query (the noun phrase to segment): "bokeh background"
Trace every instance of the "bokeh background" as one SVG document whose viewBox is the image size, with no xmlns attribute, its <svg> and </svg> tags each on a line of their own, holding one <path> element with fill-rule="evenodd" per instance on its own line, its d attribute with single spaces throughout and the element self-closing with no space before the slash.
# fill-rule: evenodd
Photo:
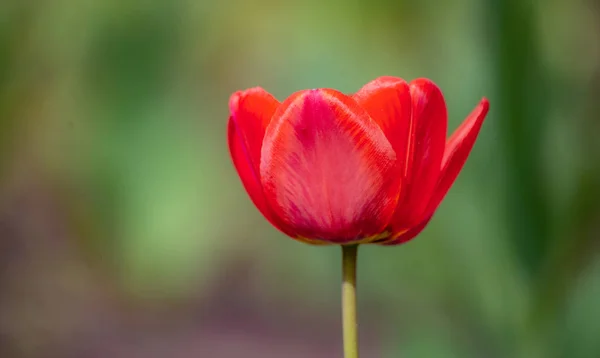
<svg viewBox="0 0 600 358">
<path fill-rule="evenodd" d="M 364 0 L 300 1 L 194 0 L 1 0 L 0 5 L 0 357 L 5 358 L 231 358 L 341 358 L 339 292 L 340 250 L 336 247 L 311 247 L 290 240 L 268 225 L 248 199 L 230 161 L 226 144 L 227 101 L 233 91 L 261 85 L 281 100 L 298 89 L 330 86 L 351 93 L 379 75 L 433 78 L 445 92 L 453 130 L 484 95 L 491 100 L 491 110 L 470 159 L 428 228 L 417 239 L 399 247 L 362 247 L 359 260 L 360 344 L 364 357 L 446 357 L 599 358 L 600 349 L 600 2 L 593 0 L 454 0 L 450 1 Z"/>
</svg>

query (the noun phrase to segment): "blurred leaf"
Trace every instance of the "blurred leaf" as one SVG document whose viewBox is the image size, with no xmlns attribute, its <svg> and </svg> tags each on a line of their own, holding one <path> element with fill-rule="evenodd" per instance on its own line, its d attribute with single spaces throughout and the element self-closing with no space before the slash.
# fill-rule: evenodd
<svg viewBox="0 0 600 358">
<path fill-rule="evenodd" d="M 600 354 L 600 344 L 597 333 L 600 332 L 600 307 L 597 300 L 600 296 L 600 259 L 597 255 L 593 263 L 584 273 L 578 281 L 568 300 L 566 319 L 563 323 L 564 329 L 558 338 L 565 343 L 561 357 L 586 358 L 597 358 Z"/>
<path fill-rule="evenodd" d="M 494 50 L 496 55 L 498 94 L 494 111 L 498 112 L 498 128 L 503 152 L 506 156 L 505 164 L 507 213 L 510 237 L 523 266 L 534 279 L 539 275 L 539 271 L 550 246 L 554 238 L 546 225 L 549 217 L 543 177 L 540 134 L 546 114 L 543 103 L 547 98 L 546 94 L 547 83 L 540 66 L 534 34 L 533 4 L 512 0 L 507 1 L 491 0 L 489 11 L 492 26 Z"/>
</svg>

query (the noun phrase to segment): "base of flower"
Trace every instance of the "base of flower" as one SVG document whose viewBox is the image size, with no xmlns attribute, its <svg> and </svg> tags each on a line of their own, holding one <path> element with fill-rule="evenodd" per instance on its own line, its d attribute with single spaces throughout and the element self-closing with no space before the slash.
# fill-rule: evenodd
<svg viewBox="0 0 600 358">
<path fill-rule="evenodd" d="M 384 232 L 366 237 L 358 239 L 350 240 L 346 242 L 338 242 L 320 239 L 309 238 L 301 236 L 294 237 L 299 241 L 307 244 L 320 246 L 333 245 L 337 245 L 348 246 L 373 243 L 378 243 L 386 240 L 390 238 L 391 233 L 388 231 L 384 231 Z"/>
</svg>

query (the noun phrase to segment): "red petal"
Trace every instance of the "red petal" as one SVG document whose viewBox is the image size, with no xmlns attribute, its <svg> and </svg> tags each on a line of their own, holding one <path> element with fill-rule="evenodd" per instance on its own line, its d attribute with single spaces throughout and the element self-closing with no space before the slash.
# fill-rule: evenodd
<svg viewBox="0 0 600 358">
<path fill-rule="evenodd" d="M 378 244 L 383 245 L 397 245 L 408 242 L 418 235 L 426 227 L 430 220 L 431 220 L 432 216 L 430 216 L 417 225 L 405 232 L 400 234 L 393 235 L 388 239 L 384 241 L 378 242 Z"/>
<path fill-rule="evenodd" d="M 396 153 L 399 166 L 405 169 L 407 160 L 407 148 L 411 123 L 411 96 L 409 86 L 403 79 L 399 78 L 384 76 L 376 79 L 370 82 L 360 89 L 353 97 L 361 107 L 365 109 L 382 130 Z"/>
<path fill-rule="evenodd" d="M 428 211 L 432 212 L 435 211 L 445 196 L 463 167 L 468 157 L 475 142 L 489 108 L 489 101 L 484 97 L 476 108 L 472 111 L 462 124 L 458 127 L 446 143 L 444 155 L 442 163 L 441 172 L 437 185 L 428 207 Z"/>
<path fill-rule="evenodd" d="M 229 104 L 231 113 L 228 124 L 228 141 L 230 153 L 235 167 L 240 177 L 242 182 L 252 201 L 262 214 L 275 226 L 286 232 L 284 228 L 276 222 L 266 202 L 259 176 L 260 170 L 260 159 L 262 143 L 266 128 L 279 104 L 275 98 L 261 88 L 255 88 L 235 93 L 231 96 Z"/>
<path fill-rule="evenodd" d="M 437 183 L 444 151 L 447 125 L 447 110 L 442 93 L 434 83 L 426 79 L 418 79 L 410 83 L 410 89 L 412 100 L 412 118 L 408 144 L 407 170 L 401 198 L 391 223 L 393 232 L 399 232 L 415 225 L 421 221 Z"/>
<path fill-rule="evenodd" d="M 390 144 L 381 130 L 352 98 L 334 90 L 320 89 L 299 92 L 289 98 L 280 106 L 266 132 L 262 151 L 261 166 L 261 178 L 269 205 L 278 217 L 299 236 L 328 242 L 343 243 L 361 239 L 381 232 L 388 223 L 396 204 L 401 180 L 395 154 Z"/>
<path fill-rule="evenodd" d="M 420 233 L 426 226 L 431 219 L 437 208 L 453 183 L 464 165 L 475 142 L 489 108 L 489 102 L 485 97 L 452 135 L 446 143 L 441 172 L 434 192 L 429 202 L 426 212 L 426 218 L 417 225 L 405 232 L 378 243 L 385 245 L 397 245 L 409 241 Z"/>
<path fill-rule="evenodd" d="M 260 159 L 262 143 L 266 128 L 270 122 L 273 115 L 280 103 L 269 93 L 259 87 L 256 87 L 245 91 L 239 91 L 233 94 L 230 99 L 229 104 L 231 116 L 229 121 L 233 122 L 238 134 L 243 149 L 257 175 L 260 164 Z"/>
</svg>

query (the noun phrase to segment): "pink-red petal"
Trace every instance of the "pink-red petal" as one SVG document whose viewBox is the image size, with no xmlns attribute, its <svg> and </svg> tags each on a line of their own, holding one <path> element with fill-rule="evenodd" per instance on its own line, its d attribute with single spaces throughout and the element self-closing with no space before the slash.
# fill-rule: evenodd
<svg viewBox="0 0 600 358">
<path fill-rule="evenodd" d="M 282 103 L 269 126 L 265 135 L 262 151 L 260 172 L 266 198 L 273 211 L 287 227 L 293 227 L 297 236 L 332 243 L 344 243 L 356 241 L 383 231 L 388 223 L 396 204 L 401 182 L 394 150 L 379 127 L 369 117 L 368 113 L 350 97 L 331 89 L 300 91 Z"/>
<path fill-rule="evenodd" d="M 421 221 L 437 183 L 444 151 L 447 126 L 447 111 L 445 101 L 440 90 L 432 81 L 425 79 L 418 79 L 410 82 L 410 89 L 412 101 L 412 117 L 409 135 L 407 157 L 406 173 L 401 197 L 391 222 L 392 232 L 397 233 L 416 225 Z"/>
<path fill-rule="evenodd" d="M 384 76 L 376 79 L 368 83 L 352 96 L 357 102 L 357 103 L 367 111 L 372 119 L 377 123 L 384 133 L 391 144 L 397 156 L 398 163 L 401 168 L 406 168 L 409 136 L 411 125 L 411 97 L 409 85 L 403 79 L 394 77 Z"/>
</svg>

